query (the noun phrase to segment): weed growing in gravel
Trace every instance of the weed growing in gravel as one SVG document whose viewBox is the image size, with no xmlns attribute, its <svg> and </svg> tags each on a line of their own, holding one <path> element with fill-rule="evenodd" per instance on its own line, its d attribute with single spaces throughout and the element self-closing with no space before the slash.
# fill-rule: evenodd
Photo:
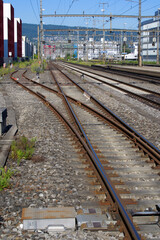
<svg viewBox="0 0 160 240">
<path fill-rule="evenodd" d="M 31 66 L 31 71 L 34 73 L 38 73 L 45 72 L 43 71 L 47 68 L 47 64 L 45 60 L 41 63 L 40 63 L 37 61 L 33 62 Z"/>
<path fill-rule="evenodd" d="M 20 62 L 19 64 L 19 68 L 25 68 L 33 63 L 33 60 L 31 60 L 29 61 Z"/>
<path fill-rule="evenodd" d="M 33 154 L 34 154 L 35 148 L 34 148 L 35 146 L 36 138 L 32 138 L 30 141 L 27 137 L 23 136 L 22 136 L 17 139 L 17 140 L 12 142 L 11 149 L 11 158 L 18 161 L 17 162 L 17 163 L 19 166 L 21 159 L 31 159 Z"/>
<path fill-rule="evenodd" d="M 5 166 L 4 168 L 0 168 L 0 191 L 1 191 L 5 188 L 9 188 L 10 186 L 10 179 L 15 172 L 11 169 L 7 169 Z"/>
<path fill-rule="evenodd" d="M 6 68 L 1 67 L 0 70 L 0 77 L 1 77 L 14 71 L 16 70 L 13 68 L 11 69 L 10 67 L 6 67 Z"/>
</svg>

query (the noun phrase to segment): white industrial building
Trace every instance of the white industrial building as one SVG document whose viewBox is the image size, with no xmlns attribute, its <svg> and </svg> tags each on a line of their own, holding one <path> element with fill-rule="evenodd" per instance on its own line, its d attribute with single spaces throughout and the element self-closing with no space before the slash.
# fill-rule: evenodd
<svg viewBox="0 0 160 240">
<path fill-rule="evenodd" d="M 152 19 L 147 20 L 143 22 L 142 23 L 142 30 L 151 30 L 151 32 L 142 32 L 142 41 L 141 39 L 142 47 L 142 53 L 143 61 L 156 61 L 157 57 L 157 53 L 160 51 L 160 47 L 158 45 L 160 45 L 160 44 L 157 45 L 157 39 L 159 43 L 159 41 L 158 34 L 159 33 L 155 32 L 156 29 L 156 31 L 160 29 L 160 18 L 158 21 L 158 14 L 160 17 L 160 9 L 158 9 L 155 13 L 155 17 Z"/>
<path fill-rule="evenodd" d="M 29 58 L 33 56 L 33 45 L 26 36 L 22 36 L 22 58 Z"/>
<path fill-rule="evenodd" d="M 88 42 L 79 42 L 78 45 L 78 59 L 87 60 L 87 56 L 88 56 L 88 60 L 97 59 L 102 59 L 104 54 L 106 59 L 112 59 L 116 56 L 119 55 L 119 46 L 117 42 L 115 41 L 105 41 L 104 45 L 103 43 L 103 39 L 102 37 L 101 41 L 93 41 L 93 38 L 90 38 Z"/>
<path fill-rule="evenodd" d="M 136 42 L 133 43 L 132 52 L 130 53 L 125 55 L 125 60 L 137 60 L 138 58 L 138 43 Z"/>
<path fill-rule="evenodd" d="M 17 59 L 17 57 L 21 58 L 22 56 L 22 22 L 20 18 L 14 18 L 14 58 Z"/>
</svg>

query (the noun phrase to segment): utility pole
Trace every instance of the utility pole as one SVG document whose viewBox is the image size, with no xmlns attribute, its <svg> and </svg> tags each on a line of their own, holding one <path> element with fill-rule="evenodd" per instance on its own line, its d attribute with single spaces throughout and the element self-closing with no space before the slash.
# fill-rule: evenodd
<svg viewBox="0 0 160 240">
<path fill-rule="evenodd" d="M 79 62 L 79 31 L 77 33 L 77 58 Z M 77 28 L 79 29 L 79 27 Z"/>
<path fill-rule="evenodd" d="M 104 3 L 100 3 L 99 5 L 103 5 L 103 8 L 101 10 L 103 13 L 103 62 L 105 63 L 106 56 L 105 55 L 105 35 L 104 24 L 104 22 L 105 24 L 104 19 L 105 5 L 107 4 L 108 6 L 108 3 L 102 2 Z"/>
<path fill-rule="evenodd" d="M 124 46 L 124 60 L 125 62 L 125 57 L 126 45 L 127 39 L 125 31 L 124 32 L 123 44 Z M 126 24 L 128 23 L 124 23 L 124 29 L 126 29 Z"/>
<path fill-rule="evenodd" d="M 160 9 L 158 9 L 158 16 L 157 29 L 157 64 L 159 64 L 159 13 Z"/>
<path fill-rule="evenodd" d="M 88 32 L 87 30 L 86 33 L 86 60 L 88 63 Z M 88 21 L 86 21 L 87 29 L 88 30 L 88 22 L 89 18 L 85 19 Z"/>
<path fill-rule="evenodd" d="M 95 55 L 95 43 L 96 29 L 96 20 L 94 18 L 93 23 L 94 32 L 93 35 L 93 59 Z"/>
<path fill-rule="evenodd" d="M 43 12 L 42 7 L 42 0 L 40 0 L 40 40 L 41 52 L 40 50 L 41 54 L 41 58 L 43 61 L 43 39 L 44 41 L 43 34 L 43 23 L 42 10 Z"/>
<path fill-rule="evenodd" d="M 123 35 L 122 37 L 122 32 L 121 30 L 120 41 L 121 49 L 120 47 L 121 55 L 121 62 L 122 60 L 122 55 L 123 45 L 122 47 L 123 41 L 122 42 Z"/>
<path fill-rule="evenodd" d="M 39 46 L 39 24 L 38 26 L 38 30 L 37 28 L 38 34 L 38 61 L 40 57 L 40 53 L 39 49 L 40 51 Z"/>
<path fill-rule="evenodd" d="M 138 19 L 139 23 L 139 34 L 138 49 L 138 66 L 142 66 L 141 51 L 141 0 L 139 0 L 139 15 Z"/>
</svg>

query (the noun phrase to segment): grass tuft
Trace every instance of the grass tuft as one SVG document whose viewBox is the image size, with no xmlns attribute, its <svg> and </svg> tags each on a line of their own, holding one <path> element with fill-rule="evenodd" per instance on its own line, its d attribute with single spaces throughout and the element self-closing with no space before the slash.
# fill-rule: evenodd
<svg viewBox="0 0 160 240">
<path fill-rule="evenodd" d="M 12 142 L 11 149 L 11 155 L 10 155 L 13 160 L 17 160 L 17 164 L 20 165 L 21 160 L 24 159 L 29 159 L 27 160 L 31 159 L 34 153 L 35 149 L 34 147 L 35 147 L 36 138 L 32 138 L 30 141 L 27 137 L 23 136 L 22 136 L 17 139 L 17 140 Z"/>
<path fill-rule="evenodd" d="M 1 191 L 6 188 L 9 188 L 10 186 L 10 180 L 12 176 L 12 175 L 16 172 L 11 169 L 7 169 L 7 167 L 3 167 L 5 168 L 0 168 L 0 191 Z"/>
</svg>

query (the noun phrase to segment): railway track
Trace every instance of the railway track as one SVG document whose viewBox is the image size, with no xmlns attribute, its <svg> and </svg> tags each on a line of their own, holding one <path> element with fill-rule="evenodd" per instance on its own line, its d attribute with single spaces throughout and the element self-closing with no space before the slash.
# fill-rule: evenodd
<svg viewBox="0 0 160 240">
<path fill-rule="evenodd" d="M 90 69 L 103 72 L 109 73 L 114 75 L 123 76 L 128 78 L 128 77 L 132 79 L 140 81 L 149 82 L 149 83 L 159 85 L 160 81 L 159 73 L 157 72 L 150 71 L 150 72 L 143 70 L 144 71 L 140 70 L 133 68 L 135 69 L 123 69 L 120 67 L 114 67 L 114 65 L 109 66 L 97 65 L 93 65 L 89 66 L 76 63 L 68 63 L 71 65 L 79 67 L 82 67 L 86 69 Z M 61 61 L 64 63 L 67 63 L 63 61 Z"/>
<path fill-rule="evenodd" d="M 97 82 L 98 80 L 98 82 L 120 91 L 125 93 L 132 97 L 141 101 L 144 103 L 149 104 L 149 105 L 158 109 L 160 109 L 160 93 L 149 89 L 134 85 L 130 83 L 128 83 L 122 80 L 119 80 L 117 79 L 98 72 L 98 73 L 92 70 L 78 66 L 73 66 L 69 64 L 64 63 L 59 65 L 59 66 L 64 67 L 67 69 L 69 69 L 77 73 L 87 77 Z"/>
<path fill-rule="evenodd" d="M 152 83 L 159 84 L 160 80 L 159 73 L 157 72 L 141 70 L 139 70 L 135 68 L 133 72 L 133 69 L 121 69 L 123 68 L 116 66 L 118 67 L 110 66 L 105 67 L 101 66 L 93 65 L 91 66 L 93 69 L 97 69 L 116 74 L 123 76 L 134 78 L 134 79 L 146 81 Z"/>
<path fill-rule="evenodd" d="M 159 188 L 158 190 L 159 179 L 158 172 L 159 174 L 160 152 L 156 148 L 126 124 L 113 113 L 81 87 L 72 80 L 64 76 L 63 72 L 50 64 L 51 71 L 51 75 L 54 80 L 54 89 L 42 84 L 36 82 L 28 78 L 23 74 L 26 80 L 22 79 L 19 80 L 12 75 L 12 79 L 18 84 L 26 90 L 37 97 L 64 122 L 67 127 L 76 137 L 81 150 L 79 154 L 86 156 L 85 163 L 87 163 L 86 169 L 89 173 L 90 178 L 93 179 L 93 183 L 97 186 L 98 195 L 102 196 L 103 201 L 101 203 L 105 212 L 110 214 L 112 220 L 116 220 L 118 227 L 121 226 L 121 231 L 123 232 L 126 239 L 141 239 L 141 236 L 148 237 L 151 232 L 158 236 L 159 232 L 158 220 L 159 212 Z M 51 92 L 59 99 L 58 109 L 50 103 L 53 100 L 51 95 L 47 95 L 47 91 Z M 40 88 L 46 89 L 46 96 L 40 92 Z M 148 178 L 153 180 L 148 182 Z M 85 225 L 85 229 L 90 228 Z M 63 102 L 63 109 L 61 106 Z"/>
</svg>

